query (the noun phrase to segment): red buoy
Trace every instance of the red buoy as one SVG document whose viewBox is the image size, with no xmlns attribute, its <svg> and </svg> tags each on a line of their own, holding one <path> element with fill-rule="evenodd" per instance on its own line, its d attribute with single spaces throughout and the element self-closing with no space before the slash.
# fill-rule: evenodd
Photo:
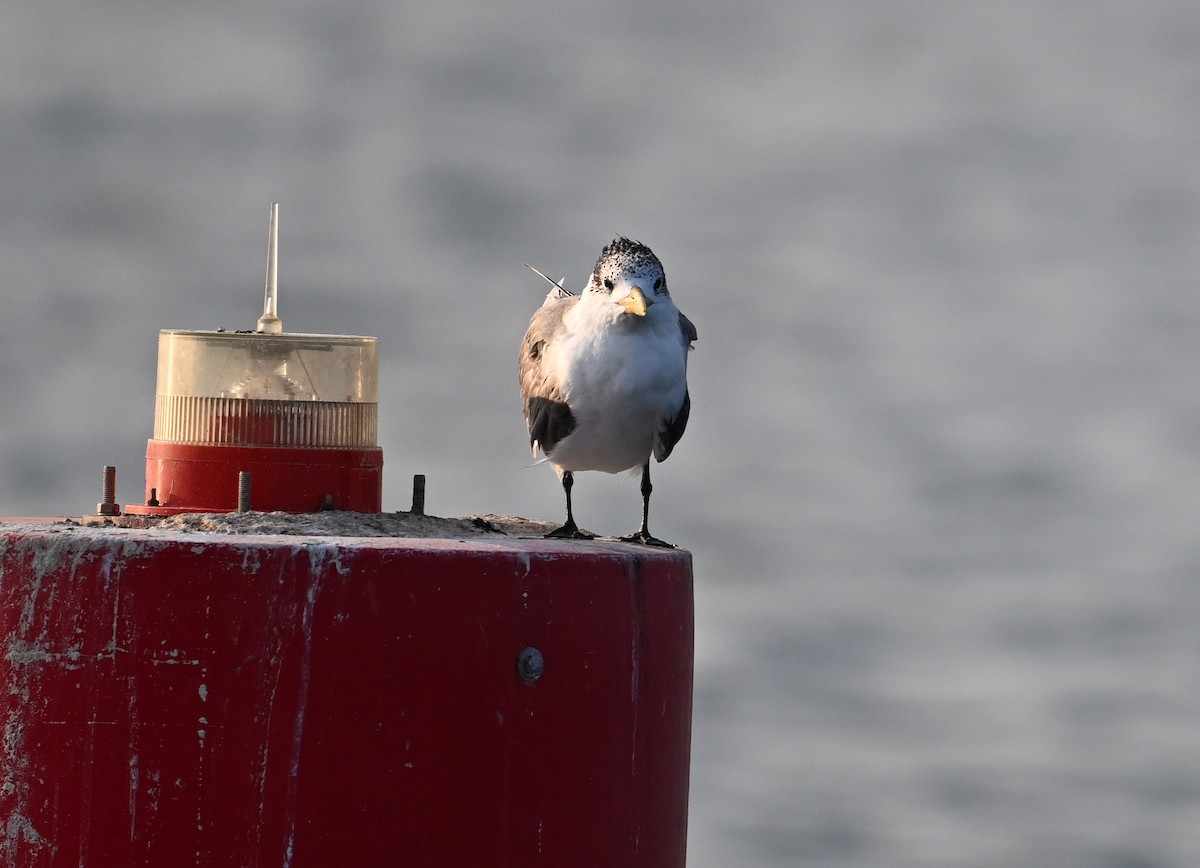
<svg viewBox="0 0 1200 868">
<path fill-rule="evenodd" d="M 685 853 L 692 671 L 692 580 L 689 554 L 610 543 L 570 543 L 463 533 L 463 540 L 225 534 L 53 524 L 0 527 L 0 616 L 6 644 L 0 664 L 0 705 L 5 728 L 0 774 L 0 851 L 6 864 L 37 868 L 72 865 L 469 866 L 683 866 Z"/>
</svg>

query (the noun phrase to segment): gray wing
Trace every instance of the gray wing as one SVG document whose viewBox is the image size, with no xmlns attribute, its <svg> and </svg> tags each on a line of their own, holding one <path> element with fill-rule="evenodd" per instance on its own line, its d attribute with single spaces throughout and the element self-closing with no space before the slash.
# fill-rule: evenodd
<svg viewBox="0 0 1200 868">
<path fill-rule="evenodd" d="M 579 301 L 579 297 L 570 297 L 545 304 L 534 314 L 521 345 L 519 357 L 519 376 L 523 409 L 530 436 L 530 444 L 535 457 L 538 445 L 548 457 L 558 442 L 575 430 L 576 423 L 559 385 L 552 372 L 546 369 L 544 357 L 546 348 L 555 338 L 566 312 Z"/>
<path fill-rule="evenodd" d="M 679 312 L 679 317 L 680 331 L 689 350 L 694 348 L 690 345 L 698 339 L 698 335 L 695 325 L 681 312 Z"/>
<path fill-rule="evenodd" d="M 691 405 L 689 392 L 685 389 L 684 399 L 675 414 L 660 426 L 655 443 L 654 454 L 657 461 L 664 461 L 671 453 L 676 443 L 682 438 L 689 418 Z M 680 311 L 679 318 L 681 336 L 688 350 L 694 349 L 691 344 L 699 338 L 694 324 Z"/>
<path fill-rule="evenodd" d="M 660 426 L 654 447 L 654 454 L 657 461 L 662 462 L 670 455 L 676 443 L 681 439 L 686 428 L 690 412 L 690 395 L 685 388 L 685 394 L 680 407 L 674 416 L 666 421 Z"/>
</svg>

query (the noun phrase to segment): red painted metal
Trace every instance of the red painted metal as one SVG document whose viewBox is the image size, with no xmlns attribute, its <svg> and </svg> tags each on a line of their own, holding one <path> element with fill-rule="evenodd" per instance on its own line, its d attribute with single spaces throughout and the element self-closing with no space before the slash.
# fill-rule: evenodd
<svg viewBox="0 0 1200 868">
<path fill-rule="evenodd" d="M 692 672 L 692 587 L 690 554 L 614 544 L 505 539 L 494 542 L 184 534 L 159 530 L 11 525 L 0 529 L 0 617 L 5 645 L 0 665 L 0 721 L 4 722 L 0 781 L 0 862 L 32 868 L 56 866 L 606 866 L 683 866 L 685 851 Z M 532 684 L 520 678 L 517 657 L 529 645 L 544 655 L 544 675 Z"/>
<path fill-rule="evenodd" d="M 147 448 L 146 475 L 146 505 L 127 505 L 126 513 L 160 516 L 191 512 L 231 512 L 238 507 L 238 472 L 249 471 L 252 475 L 252 508 L 257 511 L 312 512 L 325 508 L 366 513 L 381 511 L 383 451 L 379 447 L 351 449 L 183 444 L 150 439 Z"/>
</svg>

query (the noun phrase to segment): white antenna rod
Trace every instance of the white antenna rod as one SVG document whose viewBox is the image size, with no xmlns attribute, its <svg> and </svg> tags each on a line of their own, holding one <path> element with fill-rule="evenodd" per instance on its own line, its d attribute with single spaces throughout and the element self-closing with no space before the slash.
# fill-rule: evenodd
<svg viewBox="0 0 1200 868">
<path fill-rule="evenodd" d="M 278 213 L 279 207 L 278 203 L 273 203 L 270 208 L 268 244 L 268 257 L 263 315 L 257 322 L 257 333 L 280 334 L 283 330 L 282 321 L 278 315 Z"/>
</svg>

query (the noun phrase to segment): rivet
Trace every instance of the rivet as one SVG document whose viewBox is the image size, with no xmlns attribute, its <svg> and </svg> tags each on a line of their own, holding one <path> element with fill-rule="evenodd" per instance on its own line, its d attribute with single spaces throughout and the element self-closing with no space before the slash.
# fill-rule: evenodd
<svg viewBox="0 0 1200 868">
<path fill-rule="evenodd" d="M 540 678 L 544 671 L 544 658 L 540 651 L 533 647 L 526 647 L 519 653 L 517 666 L 521 679 L 528 684 L 532 684 Z"/>
</svg>

